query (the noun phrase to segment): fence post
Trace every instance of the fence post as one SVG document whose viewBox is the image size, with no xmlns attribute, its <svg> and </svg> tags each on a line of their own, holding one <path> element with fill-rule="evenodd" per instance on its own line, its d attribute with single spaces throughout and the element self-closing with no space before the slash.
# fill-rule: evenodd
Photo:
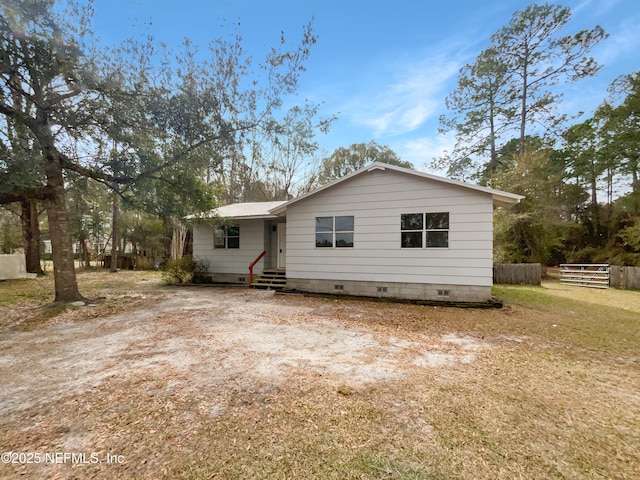
<svg viewBox="0 0 640 480">
<path fill-rule="evenodd" d="M 621 288 L 621 267 L 615 265 L 611 265 L 610 268 L 610 278 L 609 283 L 611 287 L 619 289 Z"/>
</svg>

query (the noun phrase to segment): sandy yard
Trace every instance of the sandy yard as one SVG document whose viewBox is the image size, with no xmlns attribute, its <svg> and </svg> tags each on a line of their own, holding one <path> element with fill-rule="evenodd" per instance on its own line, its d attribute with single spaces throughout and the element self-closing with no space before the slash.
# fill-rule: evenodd
<svg viewBox="0 0 640 480">
<path fill-rule="evenodd" d="M 205 287 L 171 290 L 150 305 L 126 313 L 91 319 L 56 323 L 33 330 L 8 329 L 0 338 L 0 416 L 5 424 L 22 424 L 24 435 L 42 426 L 25 424 L 25 418 L 45 415 L 43 422 L 55 422 L 55 407 L 62 401 L 101 391 L 107 385 L 125 385 L 133 381 L 142 392 L 152 395 L 191 395 L 199 401 L 198 409 L 211 417 L 222 415 L 229 407 L 230 400 L 252 402 L 253 395 L 277 391 L 290 382 L 321 382 L 332 388 L 359 389 L 372 384 L 400 379 L 415 370 L 448 368 L 471 363 L 479 351 L 490 348 L 490 344 L 472 336 L 444 335 L 390 335 L 388 329 L 367 325 L 367 320 L 379 320 L 390 313 L 375 303 L 343 301 L 278 295 L 271 291 Z M 80 432 L 72 426 L 65 435 L 58 435 L 56 451 L 90 452 L 95 442 L 89 432 Z M 22 465 L 22 472 L 48 472 L 52 465 Z M 246 392 L 246 399 L 239 399 L 233 392 Z M 164 386 L 158 390 L 158 381 Z"/>
<path fill-rule="evenodd" d="M 236 287 L 163 287 L 155 274 L 84 272 L 83 283 L 100 300 L 97 305 L 63 310 L 44 306 L 51 279 L 0 285 L 3 299 L 14 298 L 0 307 L 0 478 L 58 479 L 349 478 L 507 479 L 518 478 L 637 478 L 640 472 L 637 461 L 640 410 L 638 357 L 640 297 L 634 292 L 580 292 L 555 285 L 501 289 L 513 299 L 503 309 L 464 309 L 288 295 Z"/>
<path fill-rule="evenodd" d="M 273 291 L 236 289 L 188 288 L 169 294 L 152 306 L 123 314 L 92 320 L 89 326 L 85 321 L 55 324 L 45 330 L 11 333 L 0 338 L 0 380 L 4 388 L 0 392 L 0 415 L 8 415 L 37 406 L 41 407 L 66 395 L 82 393 L 97 387 L 107 379 L 122 381 L 137 376 L 152 378 L 172 378 L 174 389 L 215 392 L 234 384 L 250 388 L 252 384 L 267 383 L 276 385 L 287 381 L 289 376 L 307 376 L 335 385 L 347 384 L 358 387 L 372 383 L 400 378 L 414 368 L 436 368 L 472 362 L 477 351 L 491 346 L 476 338 L 451 334 L 438 337 L 414 336 L 408 340 L 362 327 L 361 322 L 381 316 L 374 303 L 364 310 L 361 303 L 331 301 L 300 297 L 276 296 Z M 348 327 L 343 320 L 355 319 L 359 325 Z M 224 409 L 224 404 L 212 405 L 212 410 Z M 338 315 L 343 321 L 331 320 Z"/>
</svg>

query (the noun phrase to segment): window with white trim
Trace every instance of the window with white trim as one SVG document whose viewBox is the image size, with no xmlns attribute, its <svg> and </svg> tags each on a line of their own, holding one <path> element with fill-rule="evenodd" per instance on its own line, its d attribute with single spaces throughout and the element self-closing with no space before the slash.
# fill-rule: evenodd
<svg viewBox="0 0 640 480">
<path fill-rule="evenodd" d="M 449 220 L 449 212 L 435 212 L 433 213 L 413 213 L 401 215 L 401 248 L 436 248 L 448 248 Z"/>
<path fill-rule="evenodd" d="M 354 216 L 326 216 L 324 217 L 315 217 L 315 242 L 317 248 L 346 248 L 354 246 Z"/>
<path fill-rule="evenodd" d="M 240 227 L 236 225 L 234 226 L 222 226 L 214 228 L 214 249 L 239 249 L 240 239 Z"/>
</svg>

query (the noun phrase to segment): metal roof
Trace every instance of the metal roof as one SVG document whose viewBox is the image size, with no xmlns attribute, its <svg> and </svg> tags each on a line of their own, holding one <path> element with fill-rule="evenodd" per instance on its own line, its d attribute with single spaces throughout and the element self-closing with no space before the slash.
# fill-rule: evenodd
<svg viewBox="0 0 640 480">
<path fill-rule="evenodd" d="M 204 214 L 196 215 L 190 215 L 189 218 L 210 218 L 214 217 L 251 219 L 260 218 L 274 218 L 278 217 L 269 211 L 276 208 L 287 202 L 283 201 L 274 201 L 272 202 L 250 202 L 233 204 L 216 208 Z"/>
</svg>

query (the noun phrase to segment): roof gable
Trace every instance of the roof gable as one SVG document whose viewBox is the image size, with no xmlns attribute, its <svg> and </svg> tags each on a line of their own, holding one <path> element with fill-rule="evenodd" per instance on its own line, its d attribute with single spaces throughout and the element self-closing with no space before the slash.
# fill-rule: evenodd
<svg viewBox="0 0 640 480">
<path fill-rule="evenodd" d="M 518 203 L 523 198 L 523 196 L 463 182 L 401 167 L 377 162 L 375 162 L 365 167 L 318 188 L 308 193 L 277 206 L 270 210 L 272 214 L 277 215 L 285 212 L 288 206 L 315 195 L 325 190 L 330 189 L 356 176 L 378 171 L 384 171 L 388 170 L 414 176 L 416 178 L 428 180 L 463 188 L 491 195 L 495 206 L 506 206 Z"/>
</svg>

